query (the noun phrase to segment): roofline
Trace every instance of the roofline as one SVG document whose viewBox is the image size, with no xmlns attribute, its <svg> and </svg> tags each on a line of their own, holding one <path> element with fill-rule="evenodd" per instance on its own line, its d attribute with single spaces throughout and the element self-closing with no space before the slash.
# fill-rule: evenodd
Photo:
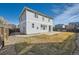
<svg viewBox="0 0 79 59">
<path fill-rule="evenodd" d="M 53 18 L 40 12 L 27 7 L 24 7 L 22 11 L 19 16 L 20 17 L 24 11 L 24 10 L 28 10 L 32 12 L 38 13 L 40 15 L 53 19 Z"/>
</svg>

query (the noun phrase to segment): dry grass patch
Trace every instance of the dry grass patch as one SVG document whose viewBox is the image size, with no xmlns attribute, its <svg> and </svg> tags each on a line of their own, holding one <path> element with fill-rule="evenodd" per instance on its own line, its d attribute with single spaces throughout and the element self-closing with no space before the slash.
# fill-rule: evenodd
<svg viewBox="0 0 79 59">
<path fill-rule="evenodd" d="M 75 42 L 74 44 L 75 40 L 74 42 L 75 38 L 75 34 L 70 32 L 62 32 L 57 34 L 51 35 L 44 35 L 46 34 L 36 36 L 28 37 L 22 37 L 20 38 L 19 36 L 19 40 L 15 41 L 19 43 L 17 44 L 15 44 L 15 49 L 16 47 L 17 54 L 69 54 L 73 51 L 75 47 Z"/>
<path fill-rule="evenodd" d="M 33 44 L 36 43 L 34 44 L 43 43 L 51 43 L 58 42 L 62 42 L 68 38 L 70 36 L 75 34 L 73 33 L 67 32 L 64 32 L 60 33 L 52 35 L 45 35 L 45 34 L 37 36 L 27 37 L 24 38 L 27 43 L 29 44 Z"/>
</svg>

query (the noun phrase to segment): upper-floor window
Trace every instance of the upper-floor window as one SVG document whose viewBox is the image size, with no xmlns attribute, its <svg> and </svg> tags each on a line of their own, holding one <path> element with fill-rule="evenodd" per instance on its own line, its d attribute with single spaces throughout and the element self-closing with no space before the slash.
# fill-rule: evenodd
<svg viewBox="0 0 79 59">
<path fill-rule="evenodd" d="M 50 22 L 50 18 L 49 17 L 48 22 Z"/>
<path fill-rule="evenodd" d="M 32 23 L 32 28 L 34 28 L 34 23 Z"/>
<path fill-rule="evenodd" d="M 44 21 L 44 17 L 42 17 L 43 22 Z"/>
<path fill-rule="evenodd" d="M 38 18 L 38 14 L 36 12 L 35 14 L 35 18 Z"/>
</svg>

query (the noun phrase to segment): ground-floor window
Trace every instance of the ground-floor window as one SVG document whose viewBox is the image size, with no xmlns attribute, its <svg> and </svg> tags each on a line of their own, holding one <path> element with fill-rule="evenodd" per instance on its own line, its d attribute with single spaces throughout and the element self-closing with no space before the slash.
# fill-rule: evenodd
<svg viewBox="0 0 79 59">
<path fill-rule="evenodd" d="M 39 27 L 36 28 L 39 29 Z"/>
<path fill-rule="evenodd" d="M 41 23 L 41 29 L 46 30 L 47 29 L 47 25 L 42 25 Z"/>
<path fill-rule="evenodd" d="M 34 28 L 34 23 L 32 23 L 32 28 Z"/>
</svg>

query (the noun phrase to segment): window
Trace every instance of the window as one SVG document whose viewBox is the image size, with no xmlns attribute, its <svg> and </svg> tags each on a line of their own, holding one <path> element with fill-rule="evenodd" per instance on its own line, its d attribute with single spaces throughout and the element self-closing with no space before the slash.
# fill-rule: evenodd
<svg viewBox="0 0 79 59">
<path fill-rule="evenodd" d="M 47 25 L 45 25 L 45 29 L 47 29 Z"/>
<path fill-rule="evenodd" d="M 41 29 L 43 29 L 43 25 L 41 23 Z"/>
<path fill-rule="evenodd" d="M 39 29 L 38 26 L 37 29 Z"/>
<path fill-rule="evenodd" d="M 41 29 L 46 30 L 47 29 L 47 25 L 42 25 L 41 23 Z"/>
<path fill-rule="evenodd" d="M 32 28 L 34 28 L 34 23 L 32 23 Z"/>
<path fill-rule="evenodd" d="M 44 21 L 44 17 L 42 17 L 43 22 Z"/>
<path fill-rule="evenodd" d="M 41 27 L 42 29 L 42 25 L 41 23 Z"/>
<path fill-rule="evenodd" d="M 35 18 L 38 18 L 38 14 L 36 12 L 35 14 Z"/>
<path fill-rule="evenodd" d="M 45 30 L 45 25 L 43 25 L 43 30 Z"/>
<path fill-rule="evenodd" d="M 48 22 L 50 22 L 50 19 L 48 19 Z"/>
<path fill-rule="evenodd" d="M 46 30 L 47 28 L 47 26 L 45 25 L 43 25 L 43 30 Z"/>
</svg>

